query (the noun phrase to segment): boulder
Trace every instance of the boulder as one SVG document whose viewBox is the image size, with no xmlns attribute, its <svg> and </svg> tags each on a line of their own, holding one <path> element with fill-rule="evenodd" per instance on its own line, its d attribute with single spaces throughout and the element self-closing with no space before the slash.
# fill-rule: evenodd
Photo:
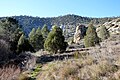
<svg viewBox="0 0 120 80">
<path fill-rule="evenodd" d="M 86 27 L 84 25 L 80 25 L 76 27 L 76 30 L 74 36 L 74 43 L 79 43 L 80 40 L 83 39 L 86 33 Z"/>
</svg>

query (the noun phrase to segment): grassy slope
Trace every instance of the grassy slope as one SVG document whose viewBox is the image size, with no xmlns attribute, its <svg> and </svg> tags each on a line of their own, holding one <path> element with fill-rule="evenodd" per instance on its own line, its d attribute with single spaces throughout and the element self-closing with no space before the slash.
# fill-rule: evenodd
<svg viewBox="0 0 120 80">
<path fill-rule="evenodd" d="M 35 54 L 35 55 L 39 56 L 38 61 L 38 62 L 36 65 L 36 66 L 32 72 L 27 72 L 27 71 L 23 73 L 24 77 L 26 74 L 26 78 L 28 76 L 32 77 L 33 80 L 120 80 L 120 35 L 116 35 L 118 36 L 113 36 L 110 38 L 100 43 L 100 46 L 93 47 L 87 48 L 83 48 L 75 47 L 72 52 L 64 53 L 65 54 L 48 55 L 47 52 L 40 51 Z M 63 56 L 65 57 L 61 58 L 60 58 L 59 57 Z M 45 58 L 45 59 L 41 60 L 43 59 L 41 57 Z M 45 63 L 42 63 L 41 65 L 41 61 Z M 56 58 L 59 58 L 58 61 Z M 52 55 L 52 59 L 51 61 L 51 57 Z M 46 61 L 46 59 L 47 58 L 48 61 Z M 40 54 L 42 55 L 37 55 Z M 67 56 L 64 55 L 69 55 Z M 39 61 L 40 59 L 40 63 Z"/>
<path fill-rule="evenodd" d="M 37 75 L 37 80 L 82 80 L 105 80 L 103 79 L 110 80 L 120 80 L 120 48 L 120 42 L 119 37 L 115 37 L 117 38 L 112 38 L 105 41 L 101 43 L 101 46 L 97 46 L 94 48 L 89 48 L 89 50 L 84 52 L 87 55 L 83 55 L 83 51 L 74 52 L 75 54 L 72 59 L 67 59 L 60 61 L 56 61 L 50 62 L 44 65 L 41 69 L 38 76 Z M 89 55 L 88 53 L 89 51 Z"/>
</svg>

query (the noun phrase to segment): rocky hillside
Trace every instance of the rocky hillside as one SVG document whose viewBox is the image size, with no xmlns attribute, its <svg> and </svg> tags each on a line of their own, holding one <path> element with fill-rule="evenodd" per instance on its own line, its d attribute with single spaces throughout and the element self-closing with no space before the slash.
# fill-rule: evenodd
<svg viewBox="0 0 120 80">
<path fill-rule="evenodd" d="M 83 24 L 87 24 L 92 20 L 96 25 L 105 23 L 106 21 L 110 21 L 117 18 L 118 17 L 112 17 L 100 18 L 96 18 L 84 17 L 76 15 L 71 15 L 70 14 L 66 15 L 57 17 L 52 17 L 42 18 L 38 17 L 26 16 L 11 16 L 14 18 L 18 20 L 20 25 L 22 25 L 22 29 L 26 32 L 24 33 L 28 34 L 34 26 L 35 28 L 40 27 L 42 28 L 45 23 L 47 25 L 49 29 L 53 26 L 51 25 L 56 25 L 60 26 L 66 30 L 65 33 L 65 34 L 75 32 L 75 30 L 76 26 L 80 23 Z M 72 35 L 72 34 L 68 35 L 66 36 L 68 37 Z"/>
<path fill-rule="evenodd" d="M 119 34 L 120 32 L 120 18 L 113 20 L 109 22 L 104 23 L 103 25 L 106 26 L 106 27 L 111 34 Z"/>
<path fill-rule="evenodd" d="M 106 22 L 102 25 L 106 27 L 106 28 L 110 33 L 111 34 L 120 34 L 120 18 L 116 18 L 118 19 L 113 19 L 112 21 Z M 99 35 L 99 33 L 100 27 L 98 27 L 96 31 L 98 32 Z"/>
</svg>

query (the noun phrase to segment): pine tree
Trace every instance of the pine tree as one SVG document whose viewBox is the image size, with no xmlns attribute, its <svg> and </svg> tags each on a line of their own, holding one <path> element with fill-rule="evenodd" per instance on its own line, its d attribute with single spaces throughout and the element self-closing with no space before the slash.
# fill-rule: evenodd
<svg viewBox="0 0 120 80">
<path fill-rule="evenodd" d="M 35 31 L 36 33 L 35 28 L 33 28 L 29 34 L 29 42 L 32 46 L 33 47 L 35 48 L 36 45 L 35 40 Z"/>
<path fill-rule="evenodd" d="M 41 28 L 41 32 L 42 34 L 44 39 L 46 39 L 48 35 L 49 31 L 50 32 L 47 26 L 48 25 L 44 25 L 42 29 Z"/>
<path fill-rule="evenodd" d="M 10 46 L 11 46 L 10 49 L 12 51 L 15 53 L 16 53 L 17 47 L 18 42 L 20 37 L 21 37 L 22 33 L 23 34 L 25 33 L 19 28 L 17 28 L 14 33 L 15 34 L 12 34 L 13 37 L 12 38 Z"/>
<path fill-rule="evenodd" d="M 6 37 L 5 37 L 7 41 L 11 41 L 12 37 L 12 36 L 16 30 L 16 29 L 20 27 L 20 25 L 19 25 L 17 20 L 10 17 L 6 18 L 4 18 L 0 21 L 0 25 L 3 30 L 3 34 L 4 33 Z"/>
<path fill-rule="evenodd" d="M 36 30 L 33 28 L 29 35 L 29 41 L 33 48 L 37 51 L 40 49 L 41 49 L 45 48 L 43 47 L 44 43 L 43 40 L 44 40 L 42 35 L 41 32 L 40 28 L 38 26 L 38 29 Z"/>
<path fill-rule="evenodd" d="M 36 34 L 42 35 L 40 27 L 38 27 L 36 31 Z"/>
<path fill-rule="evenodd" d="M 44 46 L 44 39 L 41 32 L 40 28 L 38 26 L 38 30 L 37 28 L 35 35 L 36 47 L 35 48 L 36 50 L 43 49 L 44 48 L 43 44 Z"/>
<path fill-rule="evenodd" d="M 56 26 L 54 26 L 52 30 L 48 35 L 48 36 L 45 41 L 44 46 L 44 48 L 48 51 L 53 53 L 57 53 L 58 51 L 62 52 L 66 50 L 67 44 L 64 40 L 65 40 L 65 39 L 62 33 L 62 29 Z"/>
<path fill-rule="evenodd" d="M 19 53 L 23 51 L 24 51 L 24 46 L 25 40 L 25 36 L 22 34 L 18 42 L 18 45 L 17 48 L 18 46 L 17 51 Z"/>
<path fill-rule="evenodd" d="M 36 33 L 35 28 L 33 28 L 29 34 L 29 38 L 31 42 L 32 40 L 32 39 L 35 35 L 35 31 Z"/>
<path fill-rule="evenodd" d="M 101 26 L 100 28 L 99 37 L 102 39 L 100 40 L 105 40 L 106 39 L 110 36 L 108 31 L 107 30 L 105 26 Z"/>
<path fill-rule="evenodd" d="M 86 32 L 86 36 L 84 38 L 84 43 L 85 47 L 89 47 L 94 46 L 96 46 L 94 45 L 99 43 L 99 39 L 97 35 L 96 30 L 92 23 L 91 22 L 88 26 L 88 28 Z"/>
<path fill-rule="evenodd" d="M 13 18 L 7 17 L 9 18 L 4 18 L 0 20 L 0 25 L 1 29 L 0 33 L 1 31 L 0 36 L 0 38 L 5 40 L 6 41 L 10 44 L 10 50 L 14 53 L 16 53 L 17 48 L 17 44 L 20 37 L 24 32 L 22 30 L 20 25 L 19 25 L 17 20 Z"/>
<path fill-rule="evenodd" d="M 33 37 L 36 31 L 34 27 L 29 34 L 29 37 Z"/>
<path fill-rule="evenodd" d="M 18 42 L 18 45 L 23 45 L 25 42 L 25 38 L 24 34 L 22 34 Z"/>
<path fill-rule="evenodd" d="M 25 34 L 22 34 L 18 42 L 17 48 L 17 52 L 20 53 L 26 51 L 34 51 L 33 47 L 29 44 L 29 42 L 24 35 Z"/>
</svg>

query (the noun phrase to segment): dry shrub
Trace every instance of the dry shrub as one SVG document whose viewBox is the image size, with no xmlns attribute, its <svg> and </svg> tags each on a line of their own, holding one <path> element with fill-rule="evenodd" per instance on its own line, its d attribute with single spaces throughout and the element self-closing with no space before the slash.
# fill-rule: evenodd
<svg viewBox="0 0 120 80">
<path fill-rule="evenodd" d="M 94 60 L 92 56 L 87 56 L 83 59 L 80 59 L 81 63 L 84 65 L 92 65 L 94 61 Z"/>
<path fill-rule="evenodd" d="M 79 57 L 79 52 L 77 51 L 75 51 L 74 56 L 74 58 L 78 59 Z"/>
<path fill-rule="evenodd" d="M 21 69 L 17 66 L 13 65 L 9 65 L 7 66 L 2 67 L 4 68 L 0 68 L 0 80 L 17 80 L 18 77 L 21 72 Z"/>
<path fill-rule="evenodd" d="M 105 77 L 108 80 L 119 80 L 120 78 L 120 73 L 119 75 L 120 71 L 120 68 L 115 66 L 113 63 L 109 62 L 110 61 L 106 59 L 102 59 L 96 62 L 94 58 L 92 56 L 88 55 L 83 58 L 73 59 L 72 59 L 61 61 L 57 61 L 51 62 L 47 64 L 42 67 L 40 72 L 38 76 L 37 75 L 37 80 L 104 80 Z M 119 60 L 117 60 L 115 64 L 118 64 Z"/>
<path fill-rule="evenodd" d="M 75 51 L 74 54 L 74 58 L 77 59 L 81 58 L 85 58 L 90 54 L 88 52 L 84 51 L 83 52 Z"/>
<path fill-rule="evenodd" d="M 18 78 L 18 80 L 30 80 L 31 79 L 28 74 L 29 73 L 23 72 L 23 74 L 22 72 Z"/>
<path fill-rule="evenodd" d="M 41 71 L 37 78 L 37 80 L 76 80 L 78 71 L 79 70 L 79 66 L 75 63 L 73 62 L 75 61 L 71 62 L 73 61 L 64 61 L 62 62 L 58 61 L 53 62 L 55 63 L 51 63 L 44 66 Z M 73 64 L 71 64 L 72 62 Z M 59 65 L 56 65 L 57 64 Z"/>
<path fill-rule="evenodd" d="M 78 69 L 78 66 L 71 66 L 73 65 L 69 66 L 71 65 L 67 66 L 67 65 L 62 69 L 60 70 L 60 74 L 62 79 L 68 79 L 69 80 L 69 78 L 72 78 L 76 76 L 78 72 L 77 73 Z"/>
</svg>

